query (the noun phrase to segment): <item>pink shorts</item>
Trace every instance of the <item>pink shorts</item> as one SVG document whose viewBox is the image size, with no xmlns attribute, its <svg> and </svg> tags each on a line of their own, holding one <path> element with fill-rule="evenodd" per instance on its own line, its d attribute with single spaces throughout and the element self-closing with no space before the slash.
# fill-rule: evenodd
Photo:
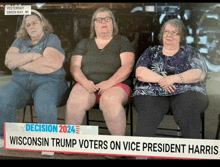
<svg viewBox="0 0 220 167">
<path fill-rule="evenodd" d="M 114 85 L 114 87 L 119 87 L 123 89 L 123 91 L 124 89 L 127 95 L 128 95 L 128 100 L 129 98 L 128 102 L 129 101 L 132 93 L 132 91 L 131 87 L 127 85 L 122 83 L 117 83 L 119 84 Z M 96 103 L 99 103 L 100 101 L 101 95 L 97 93 L 95 93 L 96 99 Z M 77 82 L 75 85 L 81 85 L 81 84 Z"/>
</svg>

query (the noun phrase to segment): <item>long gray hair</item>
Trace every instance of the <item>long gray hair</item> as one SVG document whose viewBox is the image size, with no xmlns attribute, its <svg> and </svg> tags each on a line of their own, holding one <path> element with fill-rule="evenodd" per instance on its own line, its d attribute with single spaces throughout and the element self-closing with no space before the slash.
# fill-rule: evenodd
<svg viewBox="0 0 220 167">
<path fill-rule="evenodd" d="M 117 33 L 118 35 L 118 27 L 114 16 L 111 10 L 107 8 L 103 7 L 102 8 L 98 8 L 94 13 L 92 17 L 90 29 L 90 37 L 91 39 L 95 37 L 96 36 L 95 29 L 95 21 L 97 14 L 103 12 L 107 12 L 110 16 L 112 18 L 113 28 L 113 35 L 114 37 Z"/>
</svg>

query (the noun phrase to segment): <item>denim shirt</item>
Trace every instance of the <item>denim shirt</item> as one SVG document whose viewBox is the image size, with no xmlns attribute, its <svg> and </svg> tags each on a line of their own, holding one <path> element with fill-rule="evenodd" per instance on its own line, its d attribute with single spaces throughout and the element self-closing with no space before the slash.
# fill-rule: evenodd
<svg viewBox="0 0 220 167">
<path fill-rule="evenodd" d="M 15 40 L 12 45 L 12 47 L 16 47 L 20 49 L 19 52 L 20 53 L 36 53 L 43 54 L 43 53 L 46 48 L 46 47 L 50 47 L 54 48 L 60 52 L 65 55 L 65 53 L 61 46 L 61 43 L 57 35 L 53 34 L 44 34 L 44 35 L 40 41 L 36 45 L 32 45 L 31 40 L 29 39 L 25 39 L 23 40 L 19 38 L 15 39 Z M 50 74 L 43 74 L 46 75 L 52 77 L 61 77 L 62 79 L 65 78 L 66 73 L 63 67 L 61 69 Z M 12 71 L 13 75 L 26 75 L 31 73 L 33 72 L 24 71 L 20 71 L 15 69 L 15 70 Z M 42 74 L 38 74 L 38 75 L 42 75 Z"/>
<path fill-rule="evenodd" d="M 145 67 L 163 76 L 167 76 L 181 73 L 191 69 L 202 69 L 204 73 L 206 76 L 206 78 L 202 81 L 195 83 L 186 84 L 174 83 L 174 86 L 177 88 L 174 93 L 165 92 L 157 83 L 152 83 L 142 82 L 137 80 L 134 90 L 133 97 L 138 95 L 161 96 L 168 96 L 175 95 L 187 92 L 188 91 L 195 91 L 200 92 L 206 95 L 207 95 L 207 92 L 205 86 L 206 85 L 205 80 L 206 80 L 208 73 L 208 69 L 204 60 L 204 57 L 200 54 L 198 50 L 188 45 L 184 46 L 181 46 L 179 50 L 176 54 L 169 58 L 163 55 L 162 48 L 164 47 L 159 45 L 159 46 L 150 47 L 144 51 L 144 52 L 139 59 L 136 65 L 135 69 L 140 66 Z"/>
</svg>

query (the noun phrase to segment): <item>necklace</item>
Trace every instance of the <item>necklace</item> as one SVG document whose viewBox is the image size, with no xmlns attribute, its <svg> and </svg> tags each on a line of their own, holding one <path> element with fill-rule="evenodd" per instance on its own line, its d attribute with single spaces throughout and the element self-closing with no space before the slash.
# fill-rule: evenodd
<svg viewBox="0 0 220 167">
<path fill-rule="evenodd" d="M 99 52 L 101 52 L 105 49 L 103 48 L 104 49 L 99 49 Z"/>
<path fill-rule="evenodd" d="M 167 60 L 170 60 L 171 56 L 166 56 Z"/>
</svg>

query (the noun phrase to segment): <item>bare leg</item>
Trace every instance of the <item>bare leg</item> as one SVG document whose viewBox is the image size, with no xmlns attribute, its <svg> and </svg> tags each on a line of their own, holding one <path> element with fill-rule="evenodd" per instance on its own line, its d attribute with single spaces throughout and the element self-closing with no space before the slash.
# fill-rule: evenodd
<svg viewBox="0 0 220 167">
<path fill-rule="evenodd" d="M 128 97 L 126 93 L 122 88 L 116 87 L 112 87 L 104 92 L 101 97 L 100 100 L 100 109 L 102 110 L 104 118 L 105 118 L 106 124 L 109 130 L 112 135 L 118 135 L 120 136 L 125 135 L 126 123 L 126 116 L 124 106 L 127 102 L 128 101 Z"/>
<path fill-rule="evenodd" d="M 72 90 L 70 94 L 69 98 L 67 102 L 65 118 L 65 123 L 68 124 L 74 125 L 78 125 L 82 124 L 83 119 L 85 115 L 85 112 L 90 109 L 95 105 L 96 98 L 94 93 L 92 94 L 89 93 L 83 86 L 79 85 L 75 85 Z"/>
</svg>

